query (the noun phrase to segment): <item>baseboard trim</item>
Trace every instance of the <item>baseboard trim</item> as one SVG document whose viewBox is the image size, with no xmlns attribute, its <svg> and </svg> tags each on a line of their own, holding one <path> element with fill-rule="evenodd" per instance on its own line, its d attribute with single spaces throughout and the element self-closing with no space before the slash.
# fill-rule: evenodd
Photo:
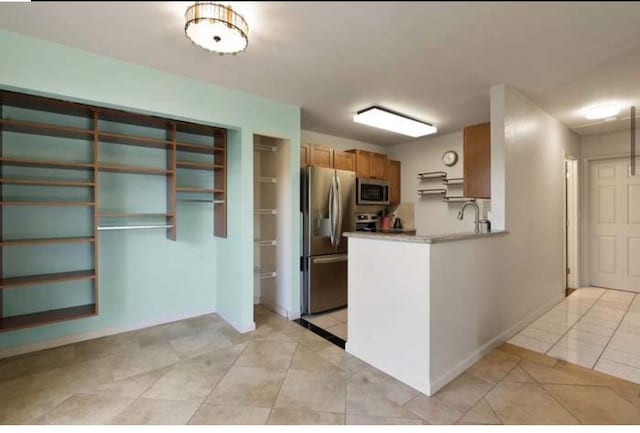
<svg viewBox="0 0 640 433">
<path fill-rule="evenodd" d="M 264 300 L 265 299 L 260 298 L 258 303 L 262 305 L 268 309 L 290 320 L 294 320 L 298 319 L 302 316 L 299 311 L 296 312 L 287 310 L 287 309 L 279 305 L 274 305 L 269 302 Z"/>
<path fill-rule="evenodd" d="M 429 395 L 433 395 L 439 390 L 482 358 L 523 329 L 531 323 L 536 320 L 554 306 L 563 300 L 563 296 L 559 299 L 548 303 L 538 309 L 533 313 L 501 333 L 480 347 L 445 373 L 438 378 L 430 382 L 429 387 Z"/>
<path fill-rule="evenodd" d="M 255 330 L 256 328 L 254 320 L 248 323 L 239 323 L 230 317 L 226 317 L 225 313 L 218 311 L 217 314 L 230 325 L 235 328 L 238 332 L 243 333 L 247 333 Z"/>
<path fill-rule="evenodd" d="M 188 314 L 177 315 L 155 320 L 139 322 L 131 325 L 107 328 L 99 330 L 68 335 L 47 340 L 15 346 L 0 348 L 0 359 L 52 348 L 113 335 L 137 330 L 169 323 L 209 314 L 216 313 L 215 309 L 192 312 Z"/>
</svg>

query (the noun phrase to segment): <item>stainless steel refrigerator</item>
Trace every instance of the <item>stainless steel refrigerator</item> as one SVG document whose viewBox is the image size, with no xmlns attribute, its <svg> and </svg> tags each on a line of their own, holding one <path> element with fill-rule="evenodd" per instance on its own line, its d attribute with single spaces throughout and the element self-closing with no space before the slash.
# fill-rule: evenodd
<svg viewBox="0 0 640 433">
<path fill-rule="evenodd" d="M 303 258 L 302 263 L 304 274 L 303 311 L 306 315 L 345 306 L 347 302 L 347 239 L 342 236 L 343 232 L 355 231 L 355 203 L 356 181 L 355 172 L 310 166 L 303 169 L 302 184 L 303 231 Z"/>
</svg>

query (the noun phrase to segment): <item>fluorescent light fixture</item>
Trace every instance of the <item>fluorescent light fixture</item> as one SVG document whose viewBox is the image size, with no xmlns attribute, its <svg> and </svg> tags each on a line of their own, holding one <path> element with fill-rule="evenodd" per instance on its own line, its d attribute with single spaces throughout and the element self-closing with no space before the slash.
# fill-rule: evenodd
<svg viewBox="0 0 640 433">
<path fill-rule="evenodd" d="M 586 119 L 593 120 L 603 119 L 615 116 L 619 114 L 621 109 L 619 105 L 614 103 L 608 103 L 606 104 L 596 105 L 586 109 L 585 114 Z"/>
<path fill-rule="evenodd" d="M 373 106 L 358 112 L 353 118 L 354 122 L 359 123 L 378 128 L 387 130 L 412 137 L 419 137 L 436 133 L 438 128 L 428 123 L 423 122 L 378 106 Z"/>
</svg>

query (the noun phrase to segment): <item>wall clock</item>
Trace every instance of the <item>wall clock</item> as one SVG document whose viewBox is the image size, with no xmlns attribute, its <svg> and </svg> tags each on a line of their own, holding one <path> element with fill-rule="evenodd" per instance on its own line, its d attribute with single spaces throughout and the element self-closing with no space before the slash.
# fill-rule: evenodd
<svg viewBox="0 0 640 433">
<path fill-rule="evenodd" d="M 458 160 L 458 153 L 452 150 L 449 150 L 444 153 L 442 157 L 442 161 L 444 165 L 450 167 L 456 164 Z"/>
</svg>

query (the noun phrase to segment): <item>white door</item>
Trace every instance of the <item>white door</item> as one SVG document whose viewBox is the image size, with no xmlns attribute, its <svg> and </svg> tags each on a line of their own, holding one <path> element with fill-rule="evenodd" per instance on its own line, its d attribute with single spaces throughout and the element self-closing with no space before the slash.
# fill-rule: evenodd
<svg viewBox="0 0 640 433">
<path fill-rule="evenodd" d="M 590 165 L 590 266 L 591 284 L 596 286 L 640 292 L 640 175 L 631 176 L 629 158 L 593 161 Z"/>
</svg>

